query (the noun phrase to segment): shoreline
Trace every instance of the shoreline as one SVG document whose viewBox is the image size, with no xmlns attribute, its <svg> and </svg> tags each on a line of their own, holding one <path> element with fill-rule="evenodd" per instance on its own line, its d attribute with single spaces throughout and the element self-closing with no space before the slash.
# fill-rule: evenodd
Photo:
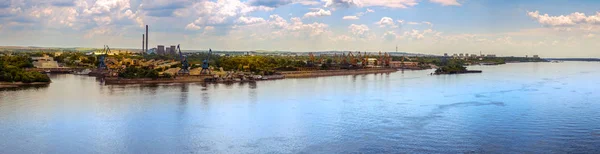
<svg viewBox="0 0 600 154">
<path fill-rule="evenodd" d="M 386 73 L 390 73 L 399 71 L 397 69 L 389 68 L 379 68 L 377 69 L 368 69 L 346 70 L 329 70 L 307 71 L 302 71 L 284 72 L 280 73 L 286 78 L 307 78 L 320 77 L 333 76 L 354 75 L 365 74 Z"/>
<path fill-rule="evenodd" d="M 301 71 L 281 72 L 281 75 L 276 77 L 274 76 L 265 76 L 267 79 L 249 80 L 213 81 L 215 78 L 211 75 L 199 75 L 181 76 L 177 76 L 173 78 L 160 78 L 154 79 L 148 78 L 128 79 L 116 77 L 105 77 L 103 80 L 106 85 L 114 85 L 137 84 L 150 84 L 173 83 L 217 83 L 240 82 L 260 81 L 275 80 L 279 80 L 289 78 L 311 78 L 318 77 L 335 76 L 352 75 L 367 74 L 386 73 L 390 73 L 398 71 L 397 69 L 389 68 L 380 68 L 376 69 L 368 69 L 346 70 L 328 70 L 306 71 Z"/>
<path fill-rule="evenodd" d="M 466 70 L 468 71 L 454 72 L 446 72 L 438 73 L 434 73 L 434 75 L 444 75 L 459 74 L 470 74 L 477 73 L 481 73 L 484 71 L 478 70 Z"/>
<path fill-rule="evenodd" d="M 205 82 L 205 80 L 212 77 L 213 76 L 207 75 L 191 75 L 189 76 L 180 76 L 172 78 L 158 78 L 156 79 L 146 78 L 128 79 L 116 77 L 105 77 L 104 79 L 104 83 L 108 85 L 129 84 L 148 84 L 169 83 L 198 83 Z"/>
<path fill-rule="evenodd" d="M 0 89 L 3 88 L 16 88 L 28 86 L 35 86 L 44 85 L 48 85 L 52 82 L 34 82 L 30 83 L 16 82 L 0 82 Z"/>
</svg>

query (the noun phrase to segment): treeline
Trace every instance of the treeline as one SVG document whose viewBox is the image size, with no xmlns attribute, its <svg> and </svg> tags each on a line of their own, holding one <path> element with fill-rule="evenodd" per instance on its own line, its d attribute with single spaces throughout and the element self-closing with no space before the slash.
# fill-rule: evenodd
<svg viewBox="0 0 600 154">
<path fill-rule="evenodd" d="M 18 55 L 20 56 L 4 56 L 0 57 L 0 82 L 21 82 L 25 83 L 40 82 L 50 82 L 50 78 L 45 74 L 37 72 L 25 71 L 24 68 L 29 68 L 34 67 L 30 60 L 28 56 Z"/>
<path fill-rule="evenodd" d="M 128 67 L 119 73 L 119 77 L 124 78 L 132 79 L 135 78 L 151 78 L 155 79 L 159 77 L 159 74 L 157 70 L 148 68 L 129 67 Z"/>
<path fill-rule="evenodd" d="M 251 71 L 251 72 L 268 74 L 272 73 L 276 70 L 289 69 L 300 67 L 306 67 L 307 64 L 303 61 L 286 57 L 264 56 L 237 56 L 235 57 L 222 57 L 219 62 L 220 66 L 225 70 Z"/>
<path fill-rule="evenodd" d="M 441 66 L 434 72 L 437 74 L 450 74 L 463 72 L 467 71 L 467 70 L 462 61 L 458 60 L 451 60 L 443 62 L 445 64 Z"/>
<path fill-rule="evenodd" d="M 120 72 L 119 73 L 119 77 L 124 78 L 130 79 L 141 78 L 150 78 L 154 79 L 161 78 L 171 78 L 174 76 L 171 74 L 167 73 L 163 73 L 161 77 L 159 74 L 159 71 L 155 70 L 157 69 L 152 69 L 144 67 L 145 68 L 132 67 L 128 67 Z"/>
</svg>

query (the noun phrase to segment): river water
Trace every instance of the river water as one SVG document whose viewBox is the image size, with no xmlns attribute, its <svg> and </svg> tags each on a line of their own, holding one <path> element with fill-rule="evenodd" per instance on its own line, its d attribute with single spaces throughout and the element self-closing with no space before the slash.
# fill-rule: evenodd
<svg viewBox="0 0 600 154">
<path fill-rule="evenodd" d="M 431 70 L 398 72 L 394 73 L 279 80 L 251 83 L 213 84 L 113 85 L 105 86 L 91 77 L 70 75 L 52 75 L 53 84 L 45 87 L 0 91 L 0 153 L 222 153 L 571 153 L 600 153 L 600 63 L 582 62 L 566 62 L 562 63 L 519 63 L 494 66 L 475 66 L 469 68 L 484 70 L 482 74 L 470 74 L 430 76 Z"/>
</svg>

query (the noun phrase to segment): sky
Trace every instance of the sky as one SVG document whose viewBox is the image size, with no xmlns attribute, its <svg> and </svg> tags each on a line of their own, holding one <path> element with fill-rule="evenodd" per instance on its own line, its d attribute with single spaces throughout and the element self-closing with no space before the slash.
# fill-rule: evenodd
<svg viewBox="0 0 600 154">
<path fill-rule="evenodd" d="M 0 46 L 86 47 L 101 48 L 105 45 L 115 48 L 141 48 L 145 24 L 149 26 L 149 46 L 181 44 L 182 50 L 205 50 L 209 48 L 216 50 L 273 50 L 302 52 L 339 50 L 352 51 L 395 51 L 397 46 L 399 51 L 428 54 L 479 53 L 512 56 L 539 55 L 543 57 L 600 57 L 600 1 L 596 0 L 435 0 L 195 0 L 191 1 L 175 0 L 0 0 Z"/>
</svg>

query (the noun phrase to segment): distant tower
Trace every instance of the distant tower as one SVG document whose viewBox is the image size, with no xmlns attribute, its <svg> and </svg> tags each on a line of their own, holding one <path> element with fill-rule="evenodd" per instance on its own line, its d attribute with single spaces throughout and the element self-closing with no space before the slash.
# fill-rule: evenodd
<svg viewBox="0 0 600 154">
<path fill-rule="evenodd" d="M 146 53 L 145 46 L 145 34 L 142 34 L 142 52 L 141 50 L 142 54 L 144 54 Z"/>
<path fill-rule="evenodd" d="M 148 25 L 146 25 L 146 36 L 145 34 L 146 40 L 146 46 L 145 44 L 146 50 L 145 48 L 146 51 L 145 52 L 149 51 L 148 50 L 148 42 L 149 44 L 148 39 L 149 38 L 148 31 Z"/>
<path fill-rule="evenodd" d="M 396 46 L 396 50 L 394 51 L 398 52 L 398 46 Z"/>
</svg>

